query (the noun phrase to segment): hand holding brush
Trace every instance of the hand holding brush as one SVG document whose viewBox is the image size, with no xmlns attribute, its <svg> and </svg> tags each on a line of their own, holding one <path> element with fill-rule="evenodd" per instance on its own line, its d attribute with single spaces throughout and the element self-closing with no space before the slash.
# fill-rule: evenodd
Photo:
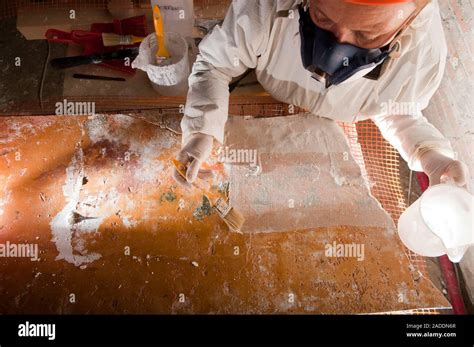
<svg viewBox="0 0 474 347">
<path fill-rule="evenodd" d="M 176 169 L 173 174 L 174 179 L 180 184 L 188 188 L 191 188 L 194 181 L 198 176 L 203 179 L 209 178 L 212 174 L 212 171 L 208 170 L 202 170 L 201 166 L 209 157 L 212 151 L 214 138 L 209 135 L 201 133 L 196 133 L 191 135 L 187 138 L 185 143 L 178 155 L 177 160 L 187 167 L 186 174 L 183 178 Z"/>
<path fill-rule="evenodd" d="M 194 182 L 197 177 L 202 178 L 212 176 L 211 170 L 200 170 L 201 163 L 211 154 L 213 141 L 213 137 L 205 134 L 198 133 L 193 136 L 183 148 L 177 158 L 172 160 L 173 164 L 175 168 L 174 177 L 177 182 L 189 188 L 190 187 L 199 188 L 208 199 L 216 210 L 219 216 L 228 226 L 231 231 L 237 232 L 241 232 L 241 228 L 245 220 L 242 214 L 227 203 L 229 202 L 222 198 L 215 200 L 210 199 L 207 193 L 207 189 L 201 185 Z"/>
</svg>

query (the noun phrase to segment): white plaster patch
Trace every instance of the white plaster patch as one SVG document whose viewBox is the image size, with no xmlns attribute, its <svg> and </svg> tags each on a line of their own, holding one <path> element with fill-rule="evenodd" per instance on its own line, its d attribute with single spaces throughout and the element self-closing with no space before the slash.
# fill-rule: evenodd
<svg viewBox="0 0 474 347">
<path fill-rule="evenodd" d="M 84 176 L 83 150 L 78 144 L 75 153 L 69 165 L 66 169 L 66 179 L 63 188 L 63 193 L 66 198 L 66 204 L 62 210 L 56 215 L 50 223 L 53 237 L 52 240 L 54 242 L 59 253 L 55 260 L 63 259 L 72 264 L 79 266 L 85 263 L 90 263 L 102 257 L 97 253 L 87 253 L 79 240 L 79 250 L 82 254 L 75 254 L 74 252 L 72 236 L 78 225 L 73 225 L 73 215 L 80 198 L 80 193 Z M 78 230 L 81 230 L 80 225 Z"/>
</svg>

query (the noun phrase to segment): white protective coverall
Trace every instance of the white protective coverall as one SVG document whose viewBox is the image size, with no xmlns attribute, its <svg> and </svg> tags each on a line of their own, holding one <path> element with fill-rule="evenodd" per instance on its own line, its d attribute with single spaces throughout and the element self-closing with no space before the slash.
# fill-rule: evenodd
<svg viewBox="0 0 474 347">
<path fill-rule="evenodd" d="M 321 84 L 313 79 L 310 72 L 303 67 L 300 52 L 299 17 L 297 6 L 302 0 L 233 0 L 222 26 L 217 26 L 204 38 L 199 47 L 200 51 L 189 78 L 189 90 L 182 125 L 184 145 L 191 134 L 200 133 L 211 135 L 223 144 L 224 127 L 228 116 L 229 93 L 228 85 L 233 77 L 239 76 L 249 69 L 255 69 L 258 82 L 277 100 L 304 108 L 316 115 L 339 121 L 354 122 L 369 118 L 373 120 L 385 138 L 396 148 L 412 170 L 423 171 L 419 159 L 420 153 L 432 149 L 450 158 L 455 157 L 450 143 L 421 113 L 440 84 L 445 66 L 447 48 L 442 27 L 438 4 L 435 0 L 429 3 L 417 16 L 399 38 L 396 53 L 386 65 L 385 71 L 377 81 L 364 78 L 330 87 L 324 94 Z M 281 16 L 282 11 L 289 11 L 286 16 Z"/>
</svg>

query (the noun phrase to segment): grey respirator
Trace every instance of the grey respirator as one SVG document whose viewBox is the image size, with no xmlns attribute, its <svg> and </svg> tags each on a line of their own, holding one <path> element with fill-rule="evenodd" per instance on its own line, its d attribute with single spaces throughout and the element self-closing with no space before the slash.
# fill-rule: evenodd
<svg viewBox="0 0 474 347">
<path fill-rule="evenodd" d="M 361 48 L 350 44 L 342 43 L 338 43 L 332 33 L 318 27 L 312 20 L 308 10 L 303 5 L 299 5 L 299 30 L 301 38 L 301 55 L 303 64 L 305 69 L 313 73 L 312 77 L 323 84 L 327 88 L 332 85 L 337 85 L 347 81 L 367 75 L 387 58 L 390 52 L 388 46 L 382 48 L 370 49 Z"/>
</svg>

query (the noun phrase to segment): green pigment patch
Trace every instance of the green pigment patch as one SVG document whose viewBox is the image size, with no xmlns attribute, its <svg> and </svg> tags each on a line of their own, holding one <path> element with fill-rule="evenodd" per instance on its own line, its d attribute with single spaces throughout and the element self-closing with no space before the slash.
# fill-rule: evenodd
<svg viewBox="0 0 474 347">
<path fill-rule="evenodd" d="M 173 191 L 169 191 L 167 192 L 162 194 L 160 198 L 160 202 L 166 201 L 171 202 L 175 200 L 176 199 L 176 195 Z"/>
<path fill-rule="evenodd" d="M 212 208 L 211 204 L 209 200 L 206 196 L 203 196 L 201 205 L 196 208 L 193 213 L 193 217 L 198 220 L 201 221 L 203 220 L 205 216 L 209 216 L 212 212 Z"/>
</svg>

